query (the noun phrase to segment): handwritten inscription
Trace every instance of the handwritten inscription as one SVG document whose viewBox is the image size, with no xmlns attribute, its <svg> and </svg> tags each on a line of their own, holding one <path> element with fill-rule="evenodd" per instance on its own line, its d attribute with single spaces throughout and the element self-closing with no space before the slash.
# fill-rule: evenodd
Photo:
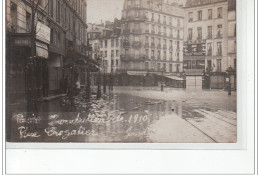
<svg viewBox="0 0 260 175">
<path fill-rule="evenodd" d="M 119 122 L 123 121 L 123 117 L 119 114 L 118 116 L 111 116 L 104 118 L 98 117 L 93 114 L 88 114 L 88 116 L 86 117 L 82 117 L 81 118 L 80 113 L 78 113 L 76 118 L 74 119 L 69 120 L 65 119 L 59 119 L 59 115 L 55 114 L 50 116 L 49 119 L 53 119 L 53 121 L 51 121 L 48 123 L 50 126 L 59 125 L 73 125 L 84 124 L 90 122 L 90 123 L 103 124 L 109 122 Z"/>
<path fill-rule="evenodd" d="M 143 130 L 139 130 L 135 131 L 133 127 L 131 126 L 126 130 L 126 134 L 124 138 L 127 139 L 125 138 L 131 137 L 135 137 L 147 135 L 149 131 L 148 128 L 146 128 Z"/>
<path fill-rule="evenodd" d="M 28 127 L 22 126 L 18 128 L 20 134 L 20 138 L 34 137 L 35 138 L 40 137 L 40 136 L 37 131 L 32 131 L 34 132 L 30 131 L 29 131 Z"/>
<path fill-rule="evenodd" d="M 15 115 L 14 116 L 14 117 L 16 120 L 18 124 L 25 124 L 23 123 L 32 124 L 36 124 L 40 123 L 41 120 L 40 117 L 38 117 L 34 116 L 34 113 L 33 116 L 33 117 L 26 118 L 28 117 L 26 117 L 22 114 L 17 114 Z"/>
<path fill-rule="evenodd" d="M 45 129 L 45 133 L 49 136 L 59 136 L 63 139 L 66 139 L 71 136 L 96 136 L 99 134 L 97 133 L 93 130 L 86 130 L 86 128 L 82 126 L 81 126 L 76 130 L 69 130 L 71 129 L 63 130 L 58 130 L 58 128 L 56 127 L 50 127 Z"/>
</svg>

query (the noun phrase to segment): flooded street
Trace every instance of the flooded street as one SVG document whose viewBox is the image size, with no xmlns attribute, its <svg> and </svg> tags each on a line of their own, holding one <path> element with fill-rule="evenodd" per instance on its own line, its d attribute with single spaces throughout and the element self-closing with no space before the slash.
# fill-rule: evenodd
<svg viewBox="0 0 260 175">
<path fill-rule="evenodd" d="M 140 142 L 183 143 L 236 142 L 236 107 L 224 104 L 234 99 L 231 97 L 226 101 L 219 104 L 211 104 L 210 99 L 206 99 L 205 96 L 197 96 L 197 100 L 193 95 L 193 92 L 188 93 L 184 90 L 174 89 L 169 89 L 162 92 L 152 88 L 134 88 L 129 91 L 123 87 L 121 87 L 108 94 L 103 96 L 101 100 L 96 100 L 94 94 L 91 101 L 87 102 L 81 93 L 75 97 L 72 103 L 66 97 L 56 100 L 48 102 L 43 102 L 38 105 L 38 112 L 30 115 L 25 113 L 15 113 L 12 117 L 12 131 L 11 140 L 17 142 Z M 222 99 L 227 96 L 226 92 L 219 91 L 202 92 L 209 98 L 211 97 L 207 93 L 213 93 L 223 95 Z M 188 94 L 183 97 L 182 93 Z M 217 100 L 213 103 L 219 102 Z"/>
</svg>

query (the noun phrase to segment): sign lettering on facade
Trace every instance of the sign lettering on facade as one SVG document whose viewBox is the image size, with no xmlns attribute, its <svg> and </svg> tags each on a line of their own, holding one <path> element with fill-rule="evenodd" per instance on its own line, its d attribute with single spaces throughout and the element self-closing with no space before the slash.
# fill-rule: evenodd
<svg viewBox="0 0 260 175">
<path fill-rule="evenodd" d="M 48 44 L 50 43 L 50 28 L 44 24 L 38 21 L 36 28 L 36 35 L 37 39 L 38 39 Z"/>
</svg>

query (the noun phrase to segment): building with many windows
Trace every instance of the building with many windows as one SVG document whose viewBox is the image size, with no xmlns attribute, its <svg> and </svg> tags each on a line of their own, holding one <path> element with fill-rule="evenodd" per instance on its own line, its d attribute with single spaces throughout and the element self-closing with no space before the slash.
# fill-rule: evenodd
<svg viewBox="0 0 260 175">
<path fill-rule="evenodd" d="M 113 72 L 114 73 L 118 72 L 118 71 L 120 67 L 120 57 L 121 41 L 120 37 L 121 31 L 120 24 L 121 26 L 120 20 L 115 19 L 115 21 L 113 22 L 106 22 L 106 25 L 103 24 L 99 25 L 89 24 L 88 34 L 88 38 L 91 46 L 92 47 L 92 51 L 91 55 L 93 59 L 100 59 L 102 71 L 105 73 L 109 73 Z"/>
<path fill-rule="evenodd" d="M 84 85 L 84 73 L 80 67 L 76 66 L 78 61 L 87 59 L 87 39 L 86 32 L 87 28 L 86 19 L 86 12 L 87 4 L 86 0 L 41 0 L 37 1 L 33 0 L 6 0 L 6 20 L 7 52 L 6 60 L 7 62 L 7 84 L 8 94 L 13 103 L 17 100 L 26 98 L 24 94 L 32 93 L 35 99 L 47 96 L 51 94 L 61 93 L 61 81 L 67 74 L 74 81 L 79 81 Z M 32 31 L 33 26 L 36 30 L 35 37 Z M 32 53 L 34 45 L 36 48 L 36 52 Z"/>
<path fill-rule="evenodd" d="M 205 0 L 201 1 L 195 0 L 187 0 L 185 8 L 185 28 L 184 61 L 184 69 L 199 69 L 206 70 L 206 68 L 210 68 L 214 72 L 225 72 L 228 67 L 228 46 L 227 48 L 228 40 L 228 4 L 227 0 Z"/>
<path fill-rule="evenodd" d="M 125 0 L 124 4 L 122 20 L 122 38 L 121 61 L 121 68 L 122 70 L 132 74 L 141 74 L 149 72 L 151 73 L 160 74 L 163 72 L 170 74 L 178 73 L 183 71 L 183 54 L 182 50 L 183 46 L 184 18 L 184 11 L 182 6 L 175 3 L 171 3 L 163 0 Z"/>
</svg>

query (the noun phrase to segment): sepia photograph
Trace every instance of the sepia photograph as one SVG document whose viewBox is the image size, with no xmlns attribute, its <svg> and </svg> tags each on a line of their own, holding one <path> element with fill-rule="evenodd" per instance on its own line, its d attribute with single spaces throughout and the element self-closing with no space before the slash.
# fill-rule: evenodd
<svg viewBox="0 0 260 175">
<path fill-rule="evenodd" d="M 236 0 L 5 0 L 5 83 L 5 105 L 6 141 L 13 143 L 21 142 L 60 143 L 69 142 L 96 143 L 237 143 L 237 77 L 237 35 Z"/>
</svg>

